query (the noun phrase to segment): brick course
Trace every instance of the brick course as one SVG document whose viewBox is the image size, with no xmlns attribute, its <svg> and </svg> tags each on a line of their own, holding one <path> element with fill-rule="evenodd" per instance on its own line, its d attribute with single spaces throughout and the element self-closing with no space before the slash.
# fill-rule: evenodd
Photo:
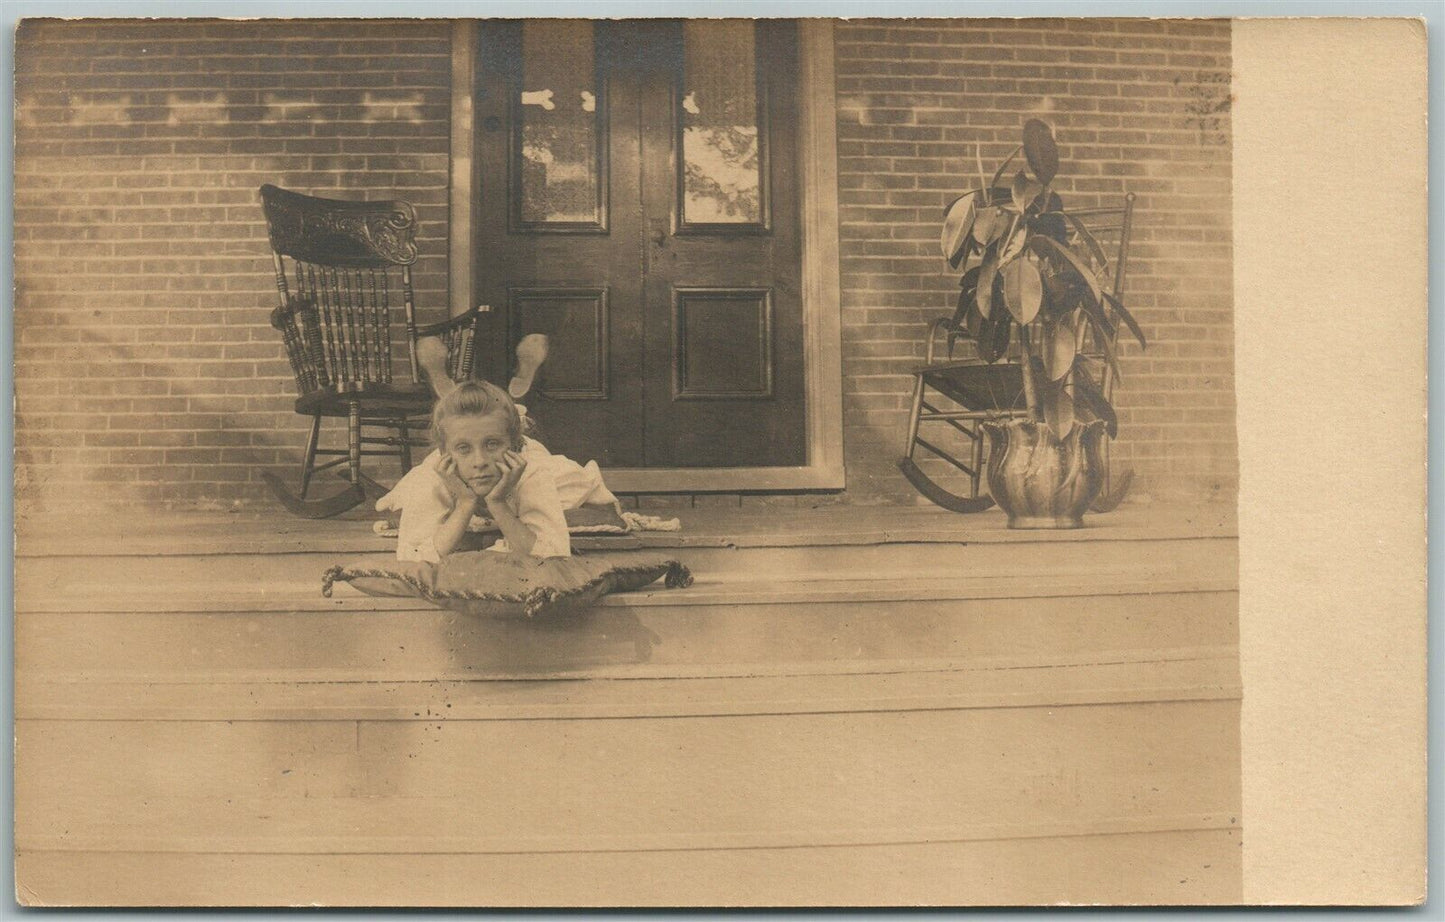
<svg viewBox="0 0 1445 922">
<path fill-rule="evenodd" d="M 451 26 L 437 21 L 29 21 L 22 24 L 16 45 L 15 296 L 17 494 L 37 509 L 103 498 L 124 504 L 219 507 L 268 501 L 258 474 L 268 468 L 291 476 L 304 436 L 304 422 L 291 411 L 292 377 L 266 316 L 275 298 L 256 189 L 264 181 L 323 194 L 405 198 L 417 204 L 422 230 L 416 285 L 424 317 L 445 313 Z M 1125 349 L 1119 455 L 1139 470 L 1141 493 L 1232 497 L 1235 483 L 1230 218 L 1229 25 L 1210 21 L 840 21 L 836 27 L 845 433 L 849 489 L 843 500 L 917 502 L 892 465 L 901 448 L 910 380 L 927 320 L 951 309 L 957 280 L 936 254 L 937 221 L 948 198 L 976 183 L 975 150 L 991 165 L 1009 152 L 1023 119 L 1038 113 L 1054 124 L 1063 157 L 1060 190 L 1072 204 L 1087 205 L 1130 188 L 1140 196 L 1128 300 L 1152 340 L 1148 353 Z M 743 505 L 795 500 L 745 497 Z"/>
</svg>

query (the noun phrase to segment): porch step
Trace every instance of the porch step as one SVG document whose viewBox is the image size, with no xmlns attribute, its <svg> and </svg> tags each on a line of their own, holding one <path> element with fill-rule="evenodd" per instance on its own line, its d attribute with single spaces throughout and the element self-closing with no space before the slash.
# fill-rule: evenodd
<svg viewBox="0 0 1445 922">
<path fill-rule="evenodd" d="M 694 574 L 694 583 L 685 590 L 660 589 L 658 584 L 633 592 L 602 597 L 597 606 L 641 609 L 701 606 L 818 603 L 857 601 L 919 601 L 1233 591 L 1237 582 L 1229 574 L 1189 561 L 1145 563 L 1130 569 L 1057 566 L 1044 573 L 961 572 L 944 575 L 903 575 L 887 571 L 846 570 L 838 574 L 798 571 L 780 574 L 763 572 Z M 435 609 L 435 605 L 415 598 L 369 597 L 344 582 L 335 584 L 331 598 L 321 595 L 321 562 L 306 560 L 294 574 L 276 566 L 264 580 L 226 575 L 192 576 L 175 572 L 185 567 L 166 564 L 167 575 L 96 576 L 105 566 L 89 568 L 81 583 L 59 574 L 46 586 L 43 567 L 32 567 L 16 578 L 16 610 L 23 613 L 166 612 L 251 612 L 409 611 Z M 388 558 L 357 558 L 351 563 L 385 566 L 395 561 Z"/>
<path fill-rule="evenodd" d="M 541 623 L 479 619 L 415 603 L 398 610 L 175 612 L 19 612 L 16 617 L 16 676 L 61 681 L 393 681 L 602 674 L 609 669 L 653 670 L 647 674 L 706 675 L 729 669 L 775 669 L 786 665 L 821 664 L 838 671 L 881 667 L 886 663 L 962 660 L 1005 665 L 1069 662 L 1133 651 L 1236 645 L 1236 593 L 1221 589 L 1112 595 L 1059 593 L 987 598 L 966 585 L 946 598 L 910 599 L 904 586 L 895 600 L 759 598 L 752 604 L 701 600 L 684 592 L 667 592 L 665 601 L 635 593 L 617 597 L 579 622 Z"/>
<path fill-rule="evenodd" d="M 672 508 L 644 510 L 664 518 L 678 517 L 682 531 L 636 532 L 626 544 L 654 548 L 850 546 L 896 543 L 1001 544 L 1068 544 L 1104 541 L 1147 542 L 1176 539 L 1237 538 L 1234 510 L 1226 505 L 1178 508 L 1124 507 L 1106 515 L 1090 516 L 1084 529 L 1053 531 L 1015 531 L 1005 528 L 1005 517 L 998 510 L 963 516 L 932 507 L 825 506 L 820 508 Z M 313 553 L 348 555 L 393 552 L 396 540 L 375 536 L 371 527 L 376 515 L 359 511 L 348 518 L 306 521 L 282 515 L 187 515 L 139 520 L 68 520 L 18 516 L 16 554 L 23 558 L 88 556 L 95 552 L 115 556 L 150 557 L 183 554 L 262 555 Z M 616 539 L 582 539 L 582 545 L 614 544 Z"/>
<path fill-rule="evenodd" d="M 758 599 L 791 595 L 801 601 L 819 600 L 834 584 L 836 597 L 856 597 L 876 584 L 875 598 L 971 598 L 946 593 L 981 591 L 988 598 L 1031 593 L 1034 586 L 1113 594 L 1198 586 L 1202 589 L 1232 588 L 1237 581 L 1237 543 L 1232 539 L 1163 539 L 1146 543 L 1100 539 L 1092 541 L 985 544 L 898 542 L 862 545 L 758 546 L 699 546 L 624 552 L 623 556 L 664 556 L 679 559 L 693 571 L 696 584 L 685 592 L 632 594 L 657 598 L 660 604 L 690 604 L 686 601 L 747 604 Z M 173 611 L 333 610 L 347 595 L 323 604 L 319 592 L 322 572 L 338 562 L 384 567 L 396 563 L 393 553 L 359 555 L 324 551 L 264 555 L 191 553 L 139 558 L 127 555 L 25 558 L 16 568 L 15 603 L 20 611 Z"/>
<path fill-rule="evenodd" d="M 16 569 L 17 671 L 56 681 L 376 681 L 602 674 L 599 670 L 642 667 L 684 677 L 727 668 L 773 668 L 780 664 L 829 664 L 840 671 L 894 662 L 931 663 L 1004 656 L 1024 665 L 1165 649 L 1235 645 L 1237 545 L 1228 537 L 1115 540 L 1099 534 L 1086 541 L 1057 539 L 977 543 L 888 540 L 878 544 L 754 545 L 738 538 L 662 551 L 692 566 L 697 580 L 688 590 L 649 589 L 607 597 L 583 619 L 556 625 L 469 618 L 416 599 L 374 599 L 338 583 L 332 599 L 320 596 L 320 573 L 341 557 L 328 548 L 306 553 L 176 553 L 166 556 L 30 557 Z M 391 564 L 391 554 L 371 554 L 359 562 Z"/>
</svg>

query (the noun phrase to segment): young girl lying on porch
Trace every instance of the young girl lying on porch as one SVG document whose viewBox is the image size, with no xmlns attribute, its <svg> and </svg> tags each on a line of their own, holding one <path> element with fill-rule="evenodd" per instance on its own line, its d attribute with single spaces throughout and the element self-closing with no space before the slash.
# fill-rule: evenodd
<svg viewBox="0 0 1445 922">
<path fill-rule="evenodd" d="M 620 513 L 619 501 L 605 486 L 595 461 L 584 465 L 548 451 L 540 442 L 526 436 L 527 420 L 509 393 L 484 381 L 469 380 L 459 384 L 442 383 L 432 417 L 431 436 L 437 448 L 421 464 L 409 471 L 377 505 L 380 511 L 400 511 L 398 557 L 402 560 L 438 562 L 458 548 L 474 515 L 492 519 L 503 536 L 489 550 L 518 552 L 538 557 L 570 556 L 571 544 L 564 511 L 585 506 L 607 506 Z M 526 356 L 519 345 L 519 358 L 527 372 L 523 383 L 514 378 L 510 391 L 524 391 L 545 353 L 545 344 L 540 355 Z"/>
<path fill-rule="evenodd" d="M 583 466 L 568 458 L 550 453 L 541 443 L 524 435 L 525 419 L 507 392 L 485 381 L 466 381 L 445 394 L 434 406 L 431 435 L 437 447 L 421 464 L 409 471 L 376 507 L 382 511 L 399 511 L 398 559 L 437 562 L 457 549 L 474 515 L 492 519 L 503 535 L 489 550 L 518 552 L 538 557 L 570 556 L 572 550 L 564 511 L 585 506 L 609 506 L 620 512 L 619 502 L 604 484 L 595 461 Z"/>
</svg>

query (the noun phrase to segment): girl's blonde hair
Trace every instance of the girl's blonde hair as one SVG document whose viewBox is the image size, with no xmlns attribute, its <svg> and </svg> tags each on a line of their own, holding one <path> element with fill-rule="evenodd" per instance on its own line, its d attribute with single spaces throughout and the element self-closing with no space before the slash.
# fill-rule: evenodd
<svg viewBox="0 0 1445 922">
<path fill-rule="evenodd" d="M 522 439 L 524 427 L 523 421 L 514 401 L 506 391 L 489 382 L 472 379 L 461 383 L 435 404 L 431 418 L 430 436 L 434 444 L 440 448 L 445 449 L 445 437 L 442 425 L 446 419 L 457 416 L 488 416 L 498 412 L 504 414 L 507 422 L 507 432 L 512 450 L 521 451 L 523 447 Z"/>
</svg>

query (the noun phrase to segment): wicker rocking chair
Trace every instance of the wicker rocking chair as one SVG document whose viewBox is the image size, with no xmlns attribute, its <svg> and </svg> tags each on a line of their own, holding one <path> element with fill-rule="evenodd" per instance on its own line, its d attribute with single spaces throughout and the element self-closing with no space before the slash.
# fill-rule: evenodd
<svg viewBox="0 0 1445 922">
<path fill-rule="evenodd" d="M 924 365 L 913 370 L 914 383 L 905 454 L 897 462 L 902 473 L 925 498 L 944 508 L 963 513 L 985 511 L 995 503 L 980 491 L 985 462 L 985 436 L 979 423 L 1028 417 L 1023 391 L 1023 377 L 1016 347 L 1011 355 L 991 364 L 976 357 L 953 360 L 954 341 L 970 336 L 952 317 L 939 317 L 928 326 Z M 1111 278 L 1110 293 L 1122 300 L 1133 217 L 1134 193 L 1127 193 L 1119 206 L 1070 210 L 1106 248 L 1113 244 L 1113 258 L 1107 267 L 1096 267 L 1100 278 Z M 1106 470 L 1104 488 L 1091 507 L 1096 512 L 1109 512 L 1120 504 L 1132 481 L 1133 470 L 1110 471 L 1107 439 L 1101 449 Z M 944 460 L 967 476 L 970 490 L 966 495 L 952 491 L 927 474 L 914 459 L 920 448 Z M 966 461 L 930 433 L 926 439 L 921 432 L 925 424 L 943 423 L 961 437 L 967 452 Z M 1114 382 L 1111 366 L 1105 365 L 1101 385 L 1105 400 L 1111 399 Z M 1083 354 L 1100 357 L 1105 344 L 1089 341 Z M 940 358 L 936 350 L 940 336 L 947 342 L 947 353 Z"/>
<path fill-rule="evenodd" d="M 417 325 L 410 268 L 417 258 L 415 209 L 404 201 L 339 201 L 304 195 L 267 184 L 259 189 L 271 246 L 280 304 L 271 314 L 271 325 L 281 333 L 298 391 L 294 410 L 312 420 L 296 492 L 269 471 L 262 475 L 281 503 L 292 513 L 311 519 L 339 515 L 385 490 L 362 472 L 362 458 L 375 455 L 397 456 L 404 472 L 412 467 L 412 448 L 426 445 L 424 435 L 434 397 L 418 362 L 418 343 L 433 338 L 445 349 L 445 371 L 454 381 L 471 375 L 475 343 L 484 306 L 435 324 Z M 349 487 L 324 499 L 307 499 L 315 473 L 348 464 Z M 322 420 L 328 418 L 346 419 L 346 448 L 320 447 Z M 404 360 L 394 355 L 393 342 L 407 344 Z M 397 306 L 402 308 L 402 327 L 394 332 Z M 407 363 L 407 373 L 394 375 L 393 364 Z M 318 455 L 332 458 L 318 465 Z"/>
</svg>

